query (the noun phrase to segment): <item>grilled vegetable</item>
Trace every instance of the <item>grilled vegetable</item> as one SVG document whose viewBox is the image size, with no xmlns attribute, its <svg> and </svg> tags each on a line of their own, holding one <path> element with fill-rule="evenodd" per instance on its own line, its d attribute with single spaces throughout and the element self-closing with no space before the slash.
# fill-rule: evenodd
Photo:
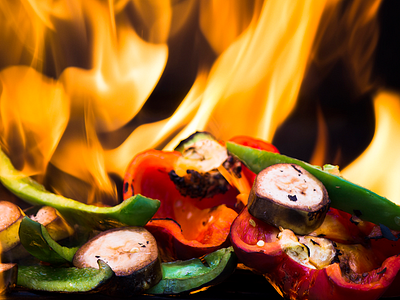
<svg viewBox="0 0 400 300">
<path fill-rule="evenodd" d="M 113 207 L 100 207 L 89 205 L 46 191 L 44 187 L 14 168 L 9 159 L 0 148 L 0 180 L 4 186 L 20 198 L 33 205 L 46 205 L 54 207 L 70 224 L 78 224 L 93 229 L 105 230 L 106 229 L 121 226 L 144 226 L 157 210 L 160 205 L 160 201 L 151 199 L 138 195 L 126 200 L 122 203 Z"/>
<path fill-rule="evenodd" d="M 358 298 L 367 299 L 377 299 L 383 296 L 386 291 L 392 296 L 399 296 L 398 284 L 400 279 L 400 240 L 392 241 L 382 238 L 370 241 L 361 228 L 353 240 L 347 240 L 349 231 L 355 231 L 358 227 L 354 223 L 348 222 L 341 224 L 344 220 L 337 213 L 345 213 L 338 210 L 330 210 L 329 214 L 333 217 L 330 222 L 332 232 L 326 232 L 326 236 L 322 237 L 310 236 L 297 236 L 290 230 L 281 230 L 251 216 L 246 206 L 232 224 L 230 237 L 238 259 L 248 268 L 258 274 L 262 274 L 284 299 L 350 299 Z M 332 240 L 332 236 L 348 243 L 344 244 Z M 350 219 L 351 215 L 347 214 L 346 222 Z M 346 235 L 341 238 L 342 234 Z"/>
<path fill-rule="evenodd" d="M 98 258 L 104 261 L 111 267 L 116 276 L 115 279 L 106 292 L 107 293 L 114 296 L 119 295 L 123 296 L 141 293 L 154 285 L 160 281 L 162 276 L 161 262 L 159 258 L 157 245 L 155 239 L 147 230 L 142 227 L 124 227 L 107 230 L 101 233 L 84 244 L 75 254 L 73 261 L 74 266 L 79 268 L 96 267 Z"/>
<path fill-rule="evenodd" d="M 241 135 L 239 136 L 235 136 L 230 139 L 229 142 L 233 142 L 237 144 L 257 149 L 271 152 L 275 153 L 279 153 L 279 150 L 273 145 L 272 144 L 260 139 L 255 138 L 248 136 Z M 244 175 L 248 180 L 250 184 L 250 185 L 254 182 L 256 175 L 256 174 L 248 169 L 245 164 L 239 161 L 241 165 L 242 175 Z M 236 157 L 232 156 L 228 151 L 228 155 L 233 158 L 235 158 Z"/>
<path fill-rule="evenodd" d="M 6 201 L 0 201 L 0 212 L 1 210 L 0 219 L 0 244 L 1 262 L 7 261 L 11 261 L 11 255 L 10 250 L 12 249 L 16 250 L 15 255 L 22 256 L 23 249 L 13 249 L 18 247 L 20 241 L 19 239 L 18 232 L 21 220 L 25 214 L 18 206 L 10 202 Z"/>
<path fill-rule="evenodd" d="M 232 185 L 226 194 L 219 194 L 209 198 L 194 198 L 182 196 L 168 176 L 169 171 L 173 169 L 174 163 L 182 155 L 175 151 L 162 151 L 150 149 L 135 156 L 127 169 L 124 180 L 124 199 L 128 198 L 135 194 L 139 194 L 162 201 L 160 207 L 150 222 L 146 223 L 146 228 L 153 233 L 163 251 L 168 253 L 168 261 L 175 260 L 184 260 L 204 255 L 227 246 L 229 230 L 231 223 L 238 214 L 232 209 L 236 206 L 238 192 Z"/>
<path fill-rule="evenodd" d="M 247 165 L 253 172 L 257 173 L 271 165 L 281 163 L 287 163 L 299 165 L 308 171 L 323 183 L 328 192 L 332 207 L 342 210 L 352 215 L 357 215 L 360 219 L 377 224 L 382 224 L 394 230 L 400 230 L 400 207 L 386 198 L 380 196 L 365 188 L 350 182 L 343 178 L 306 163 L 299 160 L 282 155 L 250 148 L 233 143 L 228 142 L 226 145 L 229 152 L 237 157 Z"/>
<path fill-rule="evenodd" d="M 42 261 L 47 262 L 53 264 L 58 264 L 71 263 L 75 253 L 78 249 L 77 247 L 71 248 L 64 247 L 58 244 L 51 236 L 46 227 L 39 223 L 34 221 L 28 217 L 24 217 L 21 222 L 19 232 L 19 236 L 22 244 L 27 251 L 35 257 Z"/>
<path fill-rule="evenodd" d="M 227 149 L 222 145 L 210 134 L 206 132 L 196 132 L 181 142 L 174 150 L 182 153 L 175 162 L 173 168 L 169 173 L 170 179 L 174 182 L 176 187 L 183 196 L 188 196 L 194 198 L 209 198 L 220 193 L 227 193 L 230 184 L 227 181 L 217 169 L 228 159 Z"/>
<path fill-rule="evenodd" d="M 69 237 L 74 233 L 74 229 L 67 222 L 58 212 L 56 209 L 50 206 L 42 206 L 36 213 L 31 215 L 26 212 L 29 217 L 33 220 L 43 225 L 48 232 L 52 239 L 57 241 Z"/>
<path fill-rule="evenodd" d="M 227 278 L 236 269 L 237 259 L 232 247 L 220 249 L 205 256 L 201 259 L 195 258 L 183 261 L 177 261 L 165 263 L 162 264 L 163 272 L 163 279 L 157 284 L 146 292 L 150 294 L 176 294 L 184 292 L 191 292 L 215 285 Z"/>
<path fill-rule="evenodd" d="M 29 253 L 21 243 L 19 233 L 20 227 L 23 219 L 27 218 L 20 208 L 13 203 L 2 201 L 0 204 L 0 210 L 2 211 L 1 218 L 6 223 L 2 224 L 5 225 L 12 219 L 18 217 L 17 221 L 11 224 L 0 233 L 0 240 L 3 245 L 7 245 L 1 249 L 3 249 L 1 257 L 2 262 L 15 262 L 29 255 Z M 25 211 L 32 219 L 36 220 L 39 227 L 43 225 L 44 230 L 46 230 L 54 240 L 60 240 L 70 236 L 74 233 L 74 229 L 60 216 L 54 208 L 47 206 L 39 208 L 31 208 Z M 28 243 L 30 243 L 31 236 L 28 234 Z M 15 246 L 11 248 L 6 246 L 11 244 Z"/>
<path fill-rule="evenodd" d="M 307 234 L 313 231 L 321 225 L 329 208 L 330 201 L 325 187 L 312 175 L 300 166 L 292 164 L 276 164 L 261 171 L 257 176 L 255 180 L 249 196 L 249 211 L 251 215 L 271 225 L 291 230 L 298 234 Z"/>
<path fill-rule="evenodd" d="M 58 292 L 69 293 L 78 293 L 95 292 L 102 288 L 105 283 L 110 282 L 110 278 L 112 278 L 114 274 L 110 267 L 103 261 L 99 260 L 95 262 L 98 264 L 97 268 L 77 268 L 71 267 L 65 268 L 43 265 L 21 266 L 19 267 L 17 285 L 20 287 L 36 291 Z"/>
<path fill-rule="evenodd" d="M 311 269 L 321 269 L 331 264 L 337 256 L 337 252 L 333 242 L 326 238 L 309 236 L 296 236 L 291 230 L 285 229 L 280 232 L 278 236 L 280 244 L 285 253 L 295 261 Z"/>
<path fill-rule="evenodd" d="M 0 263 L 0 295 L 4 294 L 11 290 L 15 285 L 17 281 L 17 276 L 18 268 L 17 264 L 13 263 Z"/>
<path fill-rule="evenodd" d="M 208 172 L 219 167 L 228 157 L 226 148 L 219 143 L 212 135 L 206 132 L 196 132 L 181 142 L 174 150 L 181 153 L 182 155 L 175 164 L 175 171 L 180 176 L 184 176 L 187 169 L 195 170 L 199 172 Z"/>
</svg>

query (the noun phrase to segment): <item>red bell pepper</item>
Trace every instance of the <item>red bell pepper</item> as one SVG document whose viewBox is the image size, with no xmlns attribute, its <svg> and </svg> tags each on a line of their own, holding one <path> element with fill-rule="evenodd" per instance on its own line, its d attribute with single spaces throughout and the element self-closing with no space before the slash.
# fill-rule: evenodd
<svg viewBox="0 0 400 300">
<path fill-rule="evenodd" d="M 339 261 L 322 268 L 311 268 L 299 263 L 286 254 L 277 236 L 280 230 L 252 217 L 246 207 L 233 222 L 230 235 L 231 241 L 239 260 L 248 267 L 265 277 L 281 295 L 289 299 L 353 299 L 357 296 L 361 299 L 376 299 L 387 293 L 386 295 L 399 295 L 399 290 L 390 285 L 399 281 L 398 271 L 400 270 L 400 241 L 391 241 L 381 236 L 377 240 L 374 232 L 380 227 L 367 222 L 359 222 L 351 219 L 351 215 L 335 209 L 330 210 L 324 223 L 315 234 L 322 235 L 326 238 L 335 241 L 336 248 L 340 250 L 338 257 Z"/>
<path fill-rule="evenodd" d="M 230 185 L 227 191 L 208 198 L 192 198 L 188 196 L 182 196 L 169 176 L 169 172 L 174 169 L 175 163 L 182 154 L 176 151 L 147 150 L 134 157 L 127 170 L 124 180 L 124 200 L 135 194 L 141 194 L 147 197 L 161 200 L 160 208 L 146 227 L 156 238 L 161 246 L 164 260 L 187 259 L 203 255 L 229 245 L 229 232 L 231 224 L 242 207 L 237 205 L 239 192 L 235 187 Z M 239 143 L 267 150 L 277 151 L 275 147 L 265 142 L 248 137 L 242 136 L 231 139 Z M 254 180 L 254 174 L 243 166 L 246 170 L 245 178 Z"/>
<path fill-rule="evenodd" d="M 159 209 L 146 227 L 158 240 L 164 255 L 164 260 L 186 259 L 200 256 L 214 251 L 229 244 L 228 238 L 230 225 L 237 214 L 235 210 L 237 190 L 231 186 L 225 194 L 219 194 L 211 198 L 193 198 L 182 196 L 176 188 L 168 174 L 173 168 L 175 162 L 181 154 L 175 151 L 171 152 L 155 150 L 147 150 L 133 159 L 125 175 L 124 182 L 124 200 L 135 194 L 139 194 L 152 198 L 160 200 L 161 204 Z"/>
</svg>

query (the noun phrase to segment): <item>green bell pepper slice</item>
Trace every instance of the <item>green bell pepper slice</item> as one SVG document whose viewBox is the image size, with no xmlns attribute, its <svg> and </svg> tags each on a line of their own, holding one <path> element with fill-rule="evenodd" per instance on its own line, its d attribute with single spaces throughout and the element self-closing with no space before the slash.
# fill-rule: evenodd
<svg viewBox="0 0 400 300">
<path fill-rule="evenodd" d="M 98 260 L 99 269 L 91 268 L 82 268 L 82 269 L 71 267 L 66 268 L 41 265 L 24 266 L 22 265 L 18 267 L 17 286 L 36 291 L 38 291 L 72 293 L 79 292 L 89 292 L 100 289 L 108 280 L 113 277 L 114 273 L 110 267 L 104 261 Z"/>
<path fill-rule="evenodd" d="M 357 216 L 363 220 L 387 227 L 394 230 L 400 230 L 400 206 L 381 196 L 365 188 L 351 182 L 341 177 L 322 170 L 322 169 L 297 159 L 275 153 L 260 150 L 236 144 L 228 141 L 226 145 L 228 151 L 240 160 L 252 171 L 257 174 L 262 170 L 274 164 L 283 163 L 296 164 L 304 168 L 322 182 L 327 190 L 331 201 L 331 206 Z"/>
<path fill-rule="evenodd" d="M 104 230 L 115 227 L 126 226 L 143 226 L 148 222 L 158 209 L 161 201 L 148 198 L 141 195 L 136 195 L 113 207 L 99 207 L 92 205 L 88 205 L 50 192 L 37 182 L 23 174 L 21 171 L 15 169 L 7 155 L 0 149 L 0 182 L 8 189 L 18 197 L 33 205 L 46 205 L 54 207 L 70 224 L 77 224 L 92 229 Z"/>
<path fill-rule="evenodd" d="M 72 247 L 70 248 L 62 246 L 52 239 L 45 226 L 25 216 L 20 223 L 19 234 L 20 239 L 21 243 L 28 252 L 35 257 L 40 260 L 52 264 L 58 264 L 71 263 L 73 259 L 74 254 L 80 247 Z"/>
<path fill-rule="evenodd" d="M 204 287 L 208 287 L 217 284 L 221 282 L 235 271 L 237 264 L 237 258 L 232 247 L 228 247 L 217 250 L 205 256 L 201 259 L 195 258 L 183 261 L 178 261 L 162 263 L 163 277 L 161 281 L 146 292 L 150 294 L 159 294 L 170 295 L 199 290 Z"/>
</svg>

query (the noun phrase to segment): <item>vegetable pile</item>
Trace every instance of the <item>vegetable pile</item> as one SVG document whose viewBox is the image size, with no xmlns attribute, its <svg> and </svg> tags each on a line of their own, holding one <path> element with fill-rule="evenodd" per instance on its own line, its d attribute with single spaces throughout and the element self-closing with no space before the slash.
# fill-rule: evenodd
<svg viewBox="0 0 400 300">
<path fill-rule="evenodd" d="M 0 230 L 1 278 L 0 293 L 12 293 L 27 290 L 32 292 L 95 293 L 125 297 L 139 294 L 166 295 L 197 292 L 224 281 L 239 266 L 263 275 L 282 296 L 289 299 L 346 299 L 360 296 L 364 299 L 376 299 L 383 296 L 400 295 L 397 285 L 400 266 L 400 208 L 389 200 L 346 180 L 331 166 L 318 167 L 280 154 L 274 146 L 264 141 L 244 136 L 237 136 L 226 142 L 217 140 L 208 132 L 196 132 L 178 145 L 174 151 L 147 150 L 135 156 L 128 166 L 123 183 L 123 202 L 113 207 L 100 207 L 89 205 L 49 192 L 40 184 L 16 170 L 5 153 L 0 150 L 0 182 L 19 198 L 33 206 L 25 211 L 12 202 L 0 201 Z"/>
</svg>

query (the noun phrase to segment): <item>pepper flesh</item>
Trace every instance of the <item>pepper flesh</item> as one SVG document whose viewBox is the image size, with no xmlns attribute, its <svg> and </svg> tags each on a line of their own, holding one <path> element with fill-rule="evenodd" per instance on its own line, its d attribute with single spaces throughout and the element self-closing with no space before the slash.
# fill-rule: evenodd
<svg viewBox="0 0 400 300">
<path fill-rule="evenodd" d="M 317 269 L 307 267 L 292 259 L 285 253 L 277 237 L 279 229 L 254 218 L 249 213 L 246 207 L 234 221 L 231 228 L 231 241 L 239 260 L 252 270 L 263 275 L 281 295 L 289 299 L 351 299 L 355 297 L 362 297 L 362 299 L 376 299 L 382 296 L 392 283 L 399 281 L 400 259 L 398 255 L 400 248 L 400 242 L 390 241 L 391 249 L 387 250 L 387 239 L 372 240 L 370 244 L 338 244 L 337 248 L 341 250 L 340 263 L 333 263 L 324 268 Z M 357 232 L 361 240 L 368 241 L 368 237 L 364 235 L 364 227 Z M 329 213 L 335 215 L 337 211 L 333 211 Z M 340 218 L 334 220 L 339 223 Z M 352 215 L 348 215 L 349 220 Z M 264 243 L 259 243 L 260 239 Z M 344 234 L 348 236 L 348 232 Z"/>
<path fill-rule="evenodd" d="M 331 201 L 331 206 L 357 216 L 362 219 L 377 224 L 382 224 L 393 230 L 400 230 L 400 207 L 389 200 L 367 189 L 357 185 L 339 176 L 324 171 L 305 162 L 290 157 L 275 153 L 254 149 L 229 142 L 226 145 L 229 152 L 238 157 L 241 161 L 245 163 L 250 170 L 257 173 L 269 166 L 280 163 L 289 163 L 299 165 L 305 169 L 321 181 L 327 190 Z"/>
</svg>

